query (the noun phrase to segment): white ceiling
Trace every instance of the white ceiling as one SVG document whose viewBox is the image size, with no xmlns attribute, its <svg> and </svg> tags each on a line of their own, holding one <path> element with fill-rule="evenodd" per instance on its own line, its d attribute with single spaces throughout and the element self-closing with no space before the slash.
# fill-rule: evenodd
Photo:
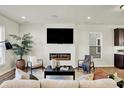
<svg viewBox="0 0 124 93">
<path fill-rule="evenodd" d="M 41 24 L 58 23 L 67 23 L 82 24 L 86 24 L 90 25 L 94 24 L 103 25 L 101 24 L 110 25 L 124 25 L 124 10 L 120 10 L 120 6 L 118 5 L 14 5 L 0 5 L 0 14 L 1 14 L 19 23 L 26 24 Z M 21 17 L 22 16 L 26 16 L 26 20 L 22 20 Z M 87 18 L 89 15 L 91 18 L 89 21 Z"/>
</svg>

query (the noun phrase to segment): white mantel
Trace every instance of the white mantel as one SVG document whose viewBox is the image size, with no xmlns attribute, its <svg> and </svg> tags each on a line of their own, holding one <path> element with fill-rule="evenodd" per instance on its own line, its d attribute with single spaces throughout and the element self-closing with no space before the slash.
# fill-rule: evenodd
<svg viewBox="0 0 124 93">
<path fill-rule="evenodd" d="M 49 57 L 49 53 L 70 53 L 71 55 L 71 60 L 64 60 L 60 61 L 60 65 L 70 65 L 74 67 L 75 67 L 75 45 L 73 44 L 47 44 L 45 50 L 46 51 L 45 54 L 47 58 L 46 57 L 47 61 L 46 59 L 47 63 L 48 61 L 47 65 L 51 64 L 50 63 Z"/>
</svg>

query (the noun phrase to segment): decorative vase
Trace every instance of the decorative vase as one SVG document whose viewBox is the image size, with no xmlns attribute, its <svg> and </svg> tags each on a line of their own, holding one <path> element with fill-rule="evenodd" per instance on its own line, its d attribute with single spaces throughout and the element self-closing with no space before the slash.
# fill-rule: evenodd
<svg viewBox="0 0 124 93">
<path fill-rule="evenodd" d="M 52 69 L 55 69 L 56 67 L 56 62 L 58 62 L 54 59 L 51 60 L 51 65 Z"/>
<path fill-rule="evenodd" d="M 60 62 L 58 60 L 56 63 L 56 67 L 59 68 L 60 66 Z"/>
<path fill-rule="evenodd" d="M 16 66 L 18 69 L 25 70 L 25 60 L 23 59 L 18 59 L 16 63 Z"/>
</svg>

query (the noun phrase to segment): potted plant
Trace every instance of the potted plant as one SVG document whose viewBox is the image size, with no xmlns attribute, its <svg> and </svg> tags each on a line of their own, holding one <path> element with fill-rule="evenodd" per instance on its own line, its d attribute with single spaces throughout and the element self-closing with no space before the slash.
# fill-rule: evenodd
<svg viewBox="0 0 124 93">
<path fill-rule="evenodd" d="M 26 34 L 25 33 L 22 37 L 17 35 L 12 34 L 8 35 L 17 41 L 17 43 L 13 43 L 12 45 L 14 53 L 18 56 L 19 56 L 19 58 L 16 63 L 16 67 L 22 70 L 26 69 L 25 68 L 25 59 L 24 61 L 23 56 L 28 54 L 31 50 L 33 41 L 30 39 L 32 39 L 32 35 L 31 37 L 30 33 Z"/>
</svg>

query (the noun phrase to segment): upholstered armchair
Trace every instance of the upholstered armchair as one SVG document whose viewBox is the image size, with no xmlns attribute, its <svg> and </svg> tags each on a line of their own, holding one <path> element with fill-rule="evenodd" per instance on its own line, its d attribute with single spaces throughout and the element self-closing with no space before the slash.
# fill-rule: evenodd
<svg viewBox="0 0 124 93">
<path fill-rule="evenodd" d="M 38 68 L 42 68 L 43 69 L 44 68 L 43 63 L 43 59 L 37 59 L 37 57 L 35 56 L 28 56 L 27 59 L 28 59 L 27 66 L 29 68 L 31 68 L 31 73 L 32 75 L 32 70 Z"/>
<path fill-rule="evenodd" d="M 95 71 L 94 63 L 93 58 L 91 55 L 85 55 L 85 58 L 83 59 L 78 59 L 78 70 L 79 72 L 79 68 L 83 68 L 84 71 L 85 67 L 82 65 L 86 65 L 87 67 L 87 69 L 86 69 L 89 74 L 91 71 L 91 70 Z"/>
</svg>

